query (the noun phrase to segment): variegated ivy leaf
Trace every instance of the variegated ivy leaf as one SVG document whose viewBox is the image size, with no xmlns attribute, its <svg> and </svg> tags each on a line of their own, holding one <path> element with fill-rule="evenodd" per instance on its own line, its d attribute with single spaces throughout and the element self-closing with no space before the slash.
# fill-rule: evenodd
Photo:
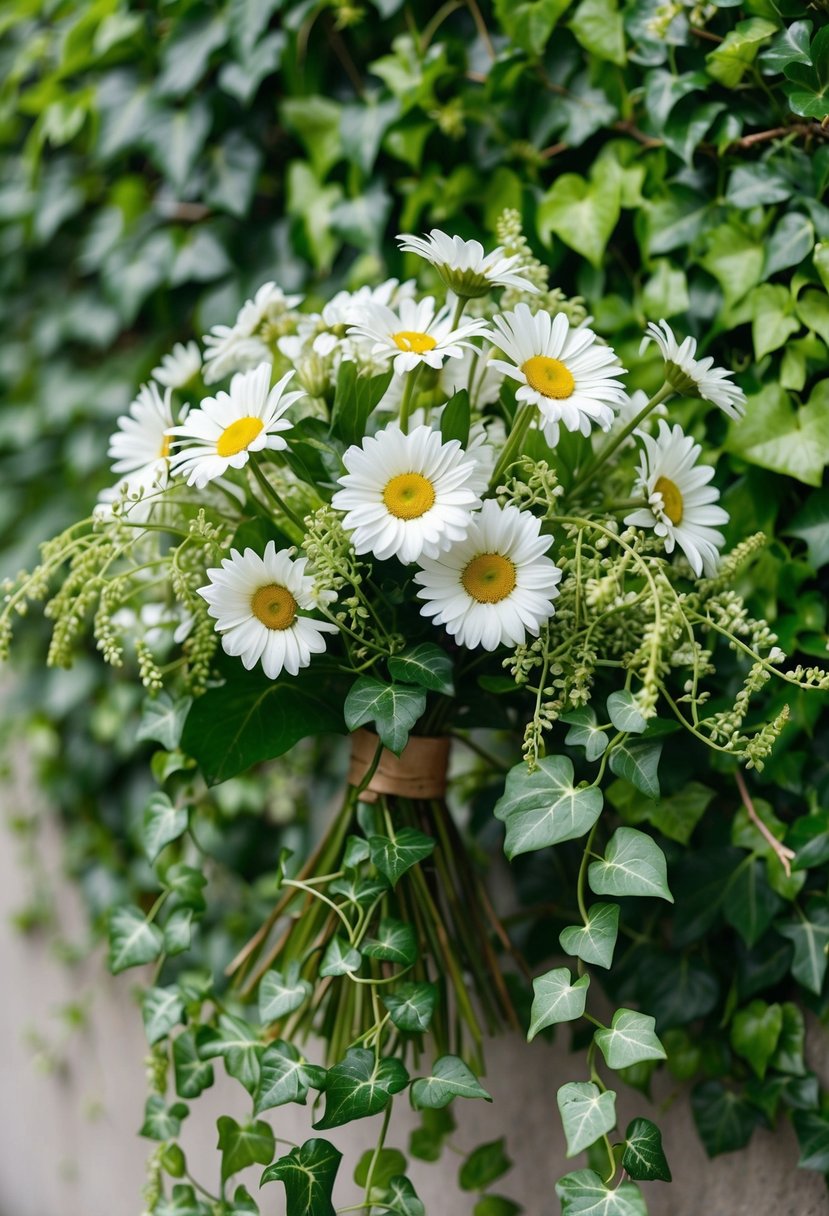
<svg viewBox="0 0 829 1216">
<path fill-rule="evenodd" d="M 261 1059 L 261 1075 L 255 1098 L 254 1113 L 258 1113 L 291 1102 L 304 1105 L 309 1088 L 321 1088 L 325 1082 L 325 1069 L 308 1063 L 296 1047 L 282 1040 L 276 1040 L 265 1049 Z"/>
<path fill-rule="evenodd" d="M 615 1092 L 608 1090 L 603 1092 L 593 1083 L 572 1083 L 564 1084 L 558 1091 L 557 1100 L 567 1143 L 567 1157 L 576 1155 L 613 1129 L 616 1123 Z"/>
<path fill-rule="evenodd" d="M 569 712 L 561 716 L 561 721 L 571 726 L 565 738 L 565 744 L 572 746 L 582 746 L 585 750 L 585 758 L 591 762 L 599 759 L 606 749 L 609 740 L 606 732 L 599 727 L 594 710 L 589 705 Z"/>
<path fill-rule="evenodd" d="M 384 1109 L 393 1095 L 405 1088 L 409 1080 L 407 1071 L 398 1059 L 389 1057 L 377 1059 L 374 1052 L 361 1048 L 350 1048 L 343 1060 L 328 1070 L 325 1082 L 325 1108 L 323 1116 L 313 1126 L 319 1130 L 337 1127 L 356 1119 L 368 1117 Z"/>
<path fill-rule="evenodd" d="M 534 771 L 530 772 L 524 763 L 514 766 L 508 774 L 504 793 L 495 806 L 495 816 L 506 824 L 505 852 L 508 858 L 582 836 L 590 830 L 601 812 L 603 801 L 601 791 L 595 787 L 576 788 L 572 762 L 564 756 L 542 758 Z"/>
<path fill-rule="evenodd" d="M 351 946 L 342 937 L 335 935 L 329 942 L 323 955 L 319 972 L 320 977 L 345 975 L 359 970 L 362 960 L 360 952 Z"/>
<path fill-rule="evenodd" d="M 668 1182 L 672 1181 L 672 1175 L 663 1149 L 661 1132 L 657 1125 L 642 1116 L 631 1121 L 627 1128 L 622 1160 L 623 1167 L 632 1178 L 639 1180 L 659 1180 Z"/>
<path fill-rule="evenodd" d="M 614 1012 L 611 1027 L 596 1030 L 594 1038 L 609 1067 L 617 1070 L 646 1060 L 665 1059 L 667 1054 L 655 1032 L 655 1017 L 623 1008 Z"/>
<path fill-rule="evenodd" d="M 416 961 L 418 954 L 416 936 L 412 927 L 392 917 L 381 918 L 375 937 L 364 940 L 361 944 L 361 953 L 367 957 L 408 966 Z"/>
<path fill-rule="evenodd" d="M 312 1138 L 272 1164 L 263 1173 L 260 1186 L 272 1181 L 281 1181 L 285 1187 L 287 1216 L 335 1216 L 335 1210 L 332 1200 L 333 1188 L 342 1155 L 332 1144 L 322 1138 Z"/>
<path fill-rule="evenodd" d="M 590 979 L 589 975 L 584 975 L 573 983 L 571 974 L 568 968 L 557 968 L 533 980 L 534 998 L 531 1011 L 531 1021 L 527 1037 L 530 1042 L 542 1029 L 560 1022 L 573 1020 L 583 1015 Z"/>
<path fill-rule="evenodd" d="M 577 957 L 588 963 L 606 968 L 610 968 L 618 932 L 619 908 L 618 904 L 596 903 L 589 908 L 587 924 L 582 926 L 571 926 L 560 932 L 559 941 L 566 953 Z"/>
<path fill-rule="evenodd" d="M 414 828 L 402 827 L 393 838 L 382 836 L 372 836 L 369 840 L 370 855 L 373 863 L 394 887 L 402 875 L 413 866 L 426 858 L 434 851 L 435 840 Z"/>
<path fill-rule="evenodd" d="M 394 992 L 380 997 L 389 1013 L 392 1023 L 401 1030 L 412 1032 L 422 1032 L 428 1029 L 437 1003 L 438 990 L 436 985 L 428 982 L 415 982 L 401 983 Z"/>
<path fill-rule="evenodd" d="M 628 690 L 622 690 L 611 694 L 607 700 L 607 710 L 611 721 L 618 731 L 638 734 L 645 730 L 647 723 L 641 711 L 634 695 Z"/>
<path fill-rule="evenodd" d="M 491 1102 L 491 1096 L 483 1088 L 466 1064 L 456 1056 L 444 1055 L 436 1061 L 429 1076 L 413 1081 L 411 1088 L 411 1101 L 415 1109 L 442 1109 L 455 1097 L 469 1098 L 481 1098 Z"/>
<path fill-rule="evenodd" d="M 616 831 L 607 845 L 603 859 L 590 864 L 588 872 L 589 885 L 595 894 L 621 896 L 653 896 L 674 902 L 667 881 L 667 868 L 664 853 L 652 838 L 636 829 L 621 827 Z"/>
<path fill-rule="evenodd" d="M 595 1171 L 587 1169 L 565 1175 L 556 1185 L 556 1193 L 560 1200 L 562 1216 L 648 1216 L 644 1199 L 636 1183 L 625 1181 L 617 1186 L 607 1185 Z"/>
<path fill-rule="evenodd" d="M 276 1021 L 299 1008 L 311 993 L 312 987 L 310 982 L 300 977 L 300 967 L 298 962 L 291 962 L 285 971 L 271 970 L 264 975 L 259 986 L 259 1012 L 263 1023 Z"/>
</svg>

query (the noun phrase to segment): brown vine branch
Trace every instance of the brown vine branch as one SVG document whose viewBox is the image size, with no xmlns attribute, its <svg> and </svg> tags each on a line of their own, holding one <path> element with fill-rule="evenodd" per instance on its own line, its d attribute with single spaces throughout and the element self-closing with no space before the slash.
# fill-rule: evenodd
<svg viewBox="0 0 829 1216">
<path fill-rule="evenodd" d="M 744 805 L 749 817 L 777 856 L 784 870 L 787 877 L 791 877 L 791 861 L 796 855 L 795 851 L 790 849 L 782 844 L 762 821 L 756 811 L 741 771 L 738 769 L 735 773 L 735 779 Z"/>
</svg>

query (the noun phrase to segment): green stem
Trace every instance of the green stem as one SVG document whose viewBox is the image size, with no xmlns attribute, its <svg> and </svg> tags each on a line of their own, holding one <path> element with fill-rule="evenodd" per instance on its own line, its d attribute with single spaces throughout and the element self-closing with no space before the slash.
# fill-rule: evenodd
<svg viewBox="0 0 829 1216">
<path fill-rule="evenodd" d="M 535 412 L 535 406 L 531 404 L 522 404 L 517 410 L 510 433 L 497 463 L 490 482 L 490 489 L 496 490 L 504 474 L 512 464 L 520 451 Z"/>
<path fill-rule="evenodd" d="M 593 841 L 598 825 L 598 819 L 589 833 L 583 853 L 578 876 L 577 889 L 577 900 L 580 914 L 585 927 L 589 922 L 584 893 L 587 875 L 587 869 Z"/>
<path fill-rule="evenodd" d="M 571 489 L 571 494 L 582 487 L 594 477 L 598 469 L 602 467 L 628 437 L 646 418 L 657 406 L 675 394 L 675 390 L 666 381 L 653 397 L 646 404 L 641 411 L 616 434 L 608 442 L 586 466 L 575 480 Z"/>
<path fill-rule="evenodd" d="M 255 478 L 265 494 L 294 525 L 299 529 L 300 533 L 304 535 L 305 529 L 303 523 L 291 508 L 287 505 L 273 485 L 269 481 L 262 470 L 258 455 L 252 453 L 249 466 Z"/>
<path fill-rule="evenodd" d="M 366 1179 L 365 1198 L 363 1206 L 366 1212 L 370 1213 L 372 1205 L 370 1201 L 370 1197 L 374 1174 L 384 1145 L 392 1112 L 393 1100 L 390 1099 L 385 1111 L 379 1138 L 374 1150 L 369 1166 Z"/>
<path fill-rule="evenodd" d="M 412 371 L 408 373 L 404 387 L 400 408 L 400 412 L 399 421 L 401 430 L 404 435 L 408 433 L 408 424 L 414 396 L 414 389 L 422 364 L 420 362 Z"/>
</svg>

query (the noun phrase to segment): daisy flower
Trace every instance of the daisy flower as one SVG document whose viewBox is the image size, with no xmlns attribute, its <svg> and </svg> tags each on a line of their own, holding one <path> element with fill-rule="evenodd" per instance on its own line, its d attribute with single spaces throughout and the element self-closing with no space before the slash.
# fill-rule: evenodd
<svg viewBox="0 0 829 1216">
<path fill-rule="evenodd" d="M 208 614 L 215 619 L 215 628 L 222 636 L 222 646 L 227 654 L 240 658 L 248 671 L 259 661 L 269 679 L 276 679 L 284 669 L 291 676 L 310 664 L 311 656 L 325 651 L 324 633 L 338 633 L 336 625 L 302 614 L 315 606 L 312 578 L 306 574 L 307 557 L 292 561 L 289 550 L 276 550 L 274 541 L 269 541 L 261 557 L 250 547 L 240 554 L 235 548 L 219 567 L 207 570 L 209 583 L 197 591 L 208 603 Z"/>
<path fill-rule="evenodd" d="M 538 289 L 518 266 L 519 255 L 506 256 L 500 245 L 486 255 L 481 244 L 475 240 L 467 241 L 457 236 L 451 237 L 439 229 L 432 229 L 428 236 L 420 237 L 409 233 L 396 236 L 402 251 L 415 253 L 434 265 L 447 287 L 460 297 L 473 298 L 487 295 L 493 287 L 511 287 L 523 291 L 535 293 Z"/>
<path fill-rule="evenodd" d="M 373 303 L 365 305 L 360 321 L 349 329 L 348 336 L 356 336 L 371 342 L 370 355 L 394 360 L 394 370 L 399 376 L 423 364 L 439 370 L 446 358 L 460 358 L 474 336 L 489 335 L 489 325 L 484 319 L 472 319 L 461 322 L 457 329 L 453 329 L 450 306 L 446 305 L 437 312 L 435 298 L 427 297 L 420 301 L 404 299 L 396 312 L 383 305 Z"/>
<path fill-rule="evenodd" d="M 561 571 L 545 554 L 552 542 L 551 535 L 540 536 L 540 520 L 512 506 L 501 507 L 493 500 L 487 500 L 473 521 L 464 540 L 436 558 L 423 560 L 414 580 L 421 586 L 417 597 L 426 601 L 420 612 L 444 628 L 459 643 L 469 648 L 480 646 L 491 652 L 501 645 L 520 645 L 528 634 L 537 636 L 540 628 L 554 613 L 553 600 L 557 597 Z"/>
<path fill-rule="evenodd" d="M 291 423 L 282 415 L 304 394 L 284 392 L 294 373 L 290 371 L 271 389 L 271 364 L 263 363 L 255 371 L 234 374 L 228 391 L 219 391 L 216 396 L 204 399 L 199 407 L 190 411 L 184 423 L 170 428 L 167 435 L 180 437 L 177 442 L 181 449 L 172 456 L 172 472 L 186 476 L 188 484 L 202 488 L 210 481 L 221 476 L 230 468 L 243 468 L 252 453 L 267 450 L 283 450 L 287 445 L 280 432 L 290 429 Z"/>
<path fill-rule="evenodd" d="M 665 361 L 667 381 L 676 392 L 685 396 L 699 396 L 715 404 L 731 419 L 739 419 L 745 413 L 746 399 L 743 390 L 729 379 L 734 373 L 713 365 L 713 358 L 696 359 L 697 341 L 692 337 L 686 337 L 679 345 L 668 323 L 663 319 L 657 324 L 650 321 L 640 347 L 640 355 L 652 341 L 656 343 Z"/>
<path fill-rule="evenodd" d="M 596 334 L 584 325 L 572 329 L 565 315 L 540 311 L 533 314 L 526 304 L 518 304 L 514 311 L 493 318 L 498 331 L 490 340 L 513 361 L 493 360 L 491 365 L 521 384 L 516 393 L 517 401 L 538 405 L 545 437 L 552 447 L 557 443 L 560 423 L 569 431 L 589 436 L 593 423 L 608 431 L 614 419 L 614 408 L 626 401 L 626 392 L 616 376 L 624 373 L 613 350 L 596 343 Z"/>
<path fill-rule="evenodd" d="M 421 425 L 404 435 L 398 425 L 390 425 L 373 437 L 365 437 L 361 446 L 351 446 L 342 457 L 348 473 L 338 478 L 342 488 L 333 495 L 332 506 L 346 512 L 344 527 L 351 532 L 356 553 L 371 553 L 381 561 L 394 556 L 407 565 L 423 555 L 433 556 L 464 537 L 471 521 L 471 511 L 481 504 L 472 483 L 477 484 L 477 463 L 466 455 L 457 439 L 444 443 L 439 433 Z"/>
<path fill-rule="evenodd" d="M 670 426 L 660 419 L 658 436 L 641 435 L 643 446 L 636 489 L 645 495 L 648 505 L 625 516 L 625 523 L 637 527 L 652 528 L 657 536 L 664 538 L 666 552 L 671 553 L 679 545 L 697 577 L 704 571 L 709 578 L 715 574 L 724 536 L 715 528 L 728 521 L 728 514 L 718 505 L 719 491 L 709 484 L 714 475 L 714 467 L 695 464 L 701 450 L 691 437 L 685 435 L 679 425 Z"/>
<path fill-rule="evenodd" d="M 214 383 L 232 372 L 248 370 L 273 357 L 273 341 L 283 332 L 280 328 L 286 313 L 302 302 L 302 295 L 288 296 L 273 282 L 268 282 L 259 288 L 254 298 L 246 302 L 240 311 L 233 326 L 217 325 L 203 338 L 206 349 L 204 368 L 204 380 L 206 384 Z"/>
<path fill-rule="evenodd" d="M 156 384 L 152 382 L 141 387 L 127 414 L 118 419 L 118 429 L 110 438 L 108 453 L 113 460 L 113 472 L 122 475 L 116 485 L 101 492 L 98 501 L 99 515 L 106 517 L 115 501 L 124 498 L 123 510 L 135 518 L 147 518 L 151 504 L 140 501 L 153 487 L 164 488 L 168 481 L 170 462 L 170 439 L 167 432 L 173 423 L 170 388 L 165 389 L 163 398 Z"/>
<path fill-rule="evenodd" d="M 162 358 L 160 365 L 153 369 L 151 375 L 160 385 L 172 389 L 177 389 L 185 386 L 200 372 L 202 364 L 201 355 L 198 346 L 193 340 L 186 344 L 176 343 L 171 351 Z"/>
</svg>

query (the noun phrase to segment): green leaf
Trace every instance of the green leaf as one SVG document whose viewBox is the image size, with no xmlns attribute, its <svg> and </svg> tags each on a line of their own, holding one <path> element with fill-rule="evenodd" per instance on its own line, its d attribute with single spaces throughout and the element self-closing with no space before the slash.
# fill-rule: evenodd
<svg viewBox="0 0 829 1216">
<path fill-rule="evenodd" d="M 214 1083 L 214 1071 L 211 1064 L 202 1060 L 198 1052 L 195 1036 L 192 1032 L 188 1031 L 179 1035 L 173 1042 L 173 1057 L 176 1091 L 179 1096 L 186 1099 L 196 1098 Z"/>
<path fill-rule="evenodd" d="M 392 1178 L 403 1173 L 407 1166 L 406 1158 L 399 1150 L 391 1148 L 383 1148 L 377 1155 L 372 1176 L 372 1189 L 385 1190 L 389 1185 Z M 368 1179 L 370 1166 L 375 1156 L 375 1149 L 369 1149 L 363 1154 L 354 1170 L 354 1182 L 361 1187 L 365 1187 Z"/>
<path fill-rule="evenodd" d="M 246 1020 L 222 1013 L 219 1018 L 217 1029 L 207 1028 L 199 1035 L 199 1051 L 202 1059 L 223 1058 L 227 1074 L 238 1080 L 252 1095 L 256 1092 L 260 1078 L 260 1061 L 264 1047 L 255 1030 Z"/>
<path fill-rule="evenodd" d="M 309 1065 L 296 1047 L 282 1040 L 276 1040 L 265 1048 L 260 1061 L 260 1079 L 255 1098 L 254 1113 L 258 1115 L 264 1111 L 291 1102 L 304 1105 L 310 1087 L 317 1088 L 324 1078 L 324 1071 L 313 1065 Z"/>
<path fill-rule="evenodd" d="M 668 887 L 665 855 L 652 838 L 632 828 L 620 827 L 614 833 L 605 850 L 604 858 L 589 865 L 588 878 L 591 889 L 597 895 L 627 896 L 631 895 L 659 897 L 673 903 L 673 898 Z"/>
<path fill-rule="evenodd" d="M 328 1070 L 325 1085 L 325 1108 L 323 1116 L 313 1125 L 316 1131 L 336 1127 L 356 1119 L 368 1117 L 384 1109 L 393 1095 L 405 1088 L 409 1080 L 407 1071 L 401 1062 L 394 1058 L 376 1058 L 374 1052 L 360 1048 L 352 1048 L 347 1051 L 345 1058 Z"/>
<path fill-rule="evenodd" d="M 750 289 L 758 283 L 762 275 L 765 252 L 762 245 L 735 225 L 724 224 L 714 228 L 707 236 L 707 252 L 700 263 L 718 282 L 722 290 L 726 306 L 731 306 L 744 297 Z"/>
<path fill-rule="evenodd" d="M 410 1180 L 402 1175 L 396 1175 L 389 1180 L 389 1188 L 384 1197 L 384 1202 L 387 1210 L 396 1216 L 425 1216 L 425 1206 L 418 1197 Z"/>
<path fill-rule="evenodd" d="M 597 760 L 605 751 L 609 740 L 606 732 L 598 726 L 596 715 L 592 707 L 588 706 L 562 715 L 560 721 L 570 725 L 570 729 L 565 737 L 565 744 L 569 746 L 581 746 L 585 748 L 585 758 L 591 762 Z"/>
<path fill-rule="evenodd" d="M 407 872 L 410 868 L 431 855 L 435 847 L 435 841 L 416 829 L 405 827 L 399 830 L 393 839 L 382 836 L 373 836 L 368 840 L 372 863 L 389 881 L 394 888 L 401 876 Z"/>
<path fill-rule="evenodd" d="M 495 805 L 494 816 L 506 824 L 505 853 L 510 860 L 518 855 L 582 836 L 588 832 L 601 813 L 603 798 L 597 787 L 575 788 L 572 762 L 566 757 L 556 756 L 542 758 L 533 772 L 529 772 L 526 765 L 522 763 L 513 767 L 508 774 L 504 793 Z"/>
<path fill-rule="evenodd" d="M 410 925 L 391 917 L 384 917 L 380 922 L 375 937 L 363 940 L 361 944 L 361 953 L 367 957 L 408 966 L 414 963 L 418 956 L 417 940 L 414 930 Z"/>
<path fill-rule="evenodd" d="M 824 469 L 829 459 L 829 391 L 822 389 L 819 383 L 807 405 L 796 407 L 785 390 L 774 384 L 769 384 L 758 394 L 748 399 L 746 416 L 739 425 L 731 425 L 726 441 L 726 449 L 751 463 L 794 478 L 809 485 L 820 486 Z M 804 315 L 801 302 L 799 309 L 802 319 L 808 324 L 808 312 Z"/>
<path fill-rule="evenodd" d="M 145 1106 L 144 1121 L 138 1135 L 157 1141 L 163 1141 L 176 1138 L 180 1134 L 182 1120 L 189 1114 L 188 1106 L 181 1102 L 174 1103 L 168 1107 L 163 1097 L 154 1093 L 147 1100 Z"/>
<path fill-rule="evenodd" d="M 567 1144 L 567 1157 L 573 1157 L 613 1129 L 616 1125 L 615 1092 L 610 1090 L 602 1091 L 593 1083 L 573 1083 L 564 1084 L 557 1092 L 557 1101 Z"/>
<path fill-rule="evenodd" d="M 766 278 L 782 270 L 799 264 L 811 253 L 815 243 L 815 232 L 812 222 L 800 212 L 788 212 L 781 219 L 766 244 L 766 260 L 764 272 Z"/>
<path fill-rule="evenodd" d="M 809 50 L 811 65 L 796 61 L 787 63 L 784 67 L 784 73 L 788 82 L 784 86 L 791 109 L 798 115 L 821 120 L 829 113 L 829 38 L 825 25 L 816 33 Z"/>
<path fill-rule="evenodd" d="M 141 833 L 141 841 L 149 861 L 154 862 L 165 846 L 180 837 L 188 827 L 188 811 L 186 807 L 175 807 L 165 793 L 158 791 L 151 796 L 142 816 Z"/>
<path fill-rule="evenodd" d="M 777 1047 L 783 1025 L 783 1013 L 780 1004 L 769 1005 L 764 1001 L 758 999 L 753 1001 L 746 1007 L 735 1014 L 731 1025 L 730 1038 L 731 1044 L 735 1052 L 748 1061 L 757 1076 L 761 1078 L 765 1076 L 766 1069 Z"/>
<path fill-rule="evenodd" d="M 479 1097 L 491 1102 L 491 1097 L 482 1087 L 475 1076 L 464 1062 L 456 1056 L 444 1055 L 436 1061 L 429 1076 L 413 1080 L 411 1088 L 411 1102 L 415 1109 L 441 1109 L 456 1097 L 472 1099 Z"/>
<path fill-rule="evenodd" d="M 171 956 L 182 953 L 190 948 L 192 936 L 192 928 L 195 912 L 192 907 L 181 906 L 172 910 L 163 927 L 164 943 L 164 951 Z"/>
<path fill-rule="evenodd" d="M 177 987 L 166 988 L 152 987 L 144 993 L 142 1001 L 142 1016 L 148 1043 L 152 1045 L 168 1035 L 170 1030 L 182 1020 L 184 1012 L 184 1002 Z"/>
<path fill-rule="evenodd" d="M 807 547 L 809 561 L 815 571 L 829 563 L 829 489 L 821 489 L 809 495 L 795 515 L 786 529 L 786 534 L 795 536 L 804 541 Z M 795 826 L 808 822 L 806 818 L 800 818 Z"/>
<path fill-rule="evenodd" d="M 296 961 L 289 963 L 285 971 L 271 970 L 265 974 L 259 984 L 258 996 L 260 1019 L 265 1023 L 277 1021 L 301 1007 L 312 991 L 312 984 L 300 976 L 300 964 Z"/>
<path fill-rule="evenodd" d="M 761 18 L 752 18 L 738 22 L 734 29 L 729 31 L 718 47 L 706 56 L 708 74 L 727 88 L 735 88 L 752 65 L 763 43 L 777 33 L 778 25 Z"/>
<path fill-rule="evenodd" d="M 161 1197 L 155 1206 L 153 1216 L 213 1216 L 211 1209 L 197 1197 L 194 1189 L 191 1185 L 180 1184 L 173 1186 L 170 1198 Z"/>
<path fill-rule="evenodd" d="M 802 1077 L 806 1071 L 804 1060 L 805 1026 L 803 1014 L 798 1006 L 789 1001 L 782 1004 L 782 1024 L 781 1031 L 771 1063 L 773 1068 L 781 1072 Z"/>
<path fill-rule="evenodd" d="M 556 1194 L 561 1199 L 561 1216 L 648 1216 L 644 1200 L 638 1187 L 633 1182 L 625 1181 L 614 1187 L 608 1186 L 594 1170 L 584 1169 L 564 1176 L 556 1184 Z"/>
<path fill-rule="evenodd" d="M 597 1029 L 594 1038 L 609 1067 L 615 1069 L 625 1068 L 644 1060 L 666 1059 L 666 1052 L 654 1031 L 655 1018 L 623 1007 L 614 1013 L 610 1028 Z"/>
<path fill-rule="evenodd" d="M 272 1164 L 263 1173 L 260 1185 L 273 1181 L 282 1181 L 286 1192 L 286 1216 L 336 1216 L 332 1198 L 334 1184 L 342 1155 L 331 1143 L 319 1138 L 311 1138 Z"/>
<path fill-rule="evenodd" d="M 497 1140 L 480 1145 L 469 1154 L 460 1167 L 459 1176 L 459 1185 L 463 1191 L 482 1191 L 509 1171 L 512 1167 L 512 1160 L 507 1156 L 505 1138 L 501 1137 Z"/>
<path fill-rule="evenodd" d="M 473 1210 L 473 1216 L 519 1216 L 523 1209 L 515 1202 L 505 1197 L 491 1194 L 480 1197 Z"/>
<path fill-rule="evenodd" d="M 392 1023 L 399 1029 L 410 1032 L 423 1032 L 428 1030 L 437 1003 L 438 991 L 435 984 L 424 982 L 409 982 L 400 984 L 393 993 L 385 995 L 381 998 L 384 1005 L 389 1012 Z"/>
<path fill-rule="evenodd" d="M 336 934 L 329 942 L 322 957 L 319 973 L 320 977 L 335 976 L 340 976 L 353 973 L 359 970 L 362 960 L 360 952 L 349 945 L 348 941 Z"/>
<path fill-rule="evenodd" d="M 421 1125 L 412 1131 L 409 1138 L 409 1150 L 412 1156 L 422 1160 L 433 1162 L 440 1158 L 446 1138 L 455 1130 L 456 1124 L 450 1109 L 445 1108 L 441 1109 L 424 1108 L 420 1113 Z"/>
<path fill-rule="evenodd" d="M 314 177 L 322 183 L 329 169 L 342 157 L 340 128 L 341 120 L 341 106 L 333 100 L 321 96 L 287 97 L 281 107 L 281 116 L 287 128 L 298 136 L 306 152 Z"/>
<path fill-rule="evenodd" d="M 822 992 L 827 966 L 827 951 L 829 947 L 829 905 L 824 897 L 810 899 L 802 913 L 793 921 L 776 925 L 777 931 L 794 944 L 794 955 L 791 967 L 792 974 L 805 988 L 818 995 Z"/>
<path fill-rule="evenodd" d="M 136 739 L 140 741 L 152 740 L 158 742 L 166 749 L 172 751 L 178 747 L 184 723 L 193 703 L 193 697 L 183 697 L 174 701 L 168 693 L 162 691 L 153 697 L 148 697 L 144 704 L 142 717 L 136 732 Z"/>
<path fill-rule="evenodd" d="M 601 60 L 606 60 L 621 66 L 626 65 L 626 58 L 623 19 L 614 0 L 582 0 L 569 23 L 569 27 L 583 48 Z"/>
<path fill-rule="evenodd" d="M 539 238 L 544 244 L 549 244 L 551 234 L 555 234 L 568 246 L 583 256 L 596 268 L 600 266 L 608 242 L 618 222 L 621 210 L 621 187 L 619 179 L 610 174 L 604 181 L 590 182 L 575 174 L 564 174 L 558 177 L 540 201 L 537 212 L 537 226 Z"/>
<path fill-rule="evenodd" d="M 221 1177 L 223 1182 L 239 1171 L 255 1163 L 266 1165 L 270 1163 L 274 1155 L 275 1143 L 273 1131 L 265 1121 L 250 1121 L 240 1124 L 228 1116 L 220 1116 L 217 1121 L 218 1135 L 218 1147 L 222 1154 Z"/>
<path fill-rule="evenodd" d="M 398 685 L 386 684 L 372 677 L 361 676 L 354 684 L 347 695 L 344 708 L 345 721 L 350 732 L 371 722 L 375 723 L 378 735 L 386 748 L 399 756 L 408 742 L 409 733 L 423 714 L 426 706 L 426 692 L 421 689 Z"/>
<path fill-rule="evenodd" d="M 723 911 L 725 918 L 738 932 L 749 947 L 758 942 L 782 907 L 782 902 L 766 881 L 763 865 L 760 861 L 748 861 L 737 868 L 727 885 L 723 901 Z"/>
<path fill-rule="evenodd" d="M 443 409 L 440 416 L 440 426 L 441 436 L 444 443 L 456 439 L 464 449 L 468 444 L 470 424 L 470 408 L 468 391 L 464 389 L 455 392 Z"/>
<path fill-rule="evenodd" d="M 640 733 L 645 730 L 647 723 L 645 718 L 642 714 L 635 696 L 628 690 L 621 690 L 610 694 L 607 700 L 607 709 L 610 719 L 617 731 L 632 733 Z"/>
<path fill-rule="evenodd" d="M 360 369 L 357 363 L 344 360 L 340 365 L 331 417 L 331 430 L 347 444 L 359 444 L 365 435 L 367 420 L 387 390 L 393 375 L 393 369 L 371 376 L 359 374 Z"/>
<path fill-rule="evenodd" d="M 629 743 L 625 741 L 617 745 L 610 754 L 610 769 L 615 775 L 628 781 L 648 798 L 657 799 L 659 795 L 658 767 L 663 744 L 657 740 L 643 740 Z"/>
<path fill-rule="evenodd" d="M 747 1144 L 761 1118 L 759 1110 L 750 1104 L 745 1096 L 728 1089 L 720 1081 L 712 1080 L 697 1085 L 691 1093 L 692 1110 L 697 1129 L 706 1151 L 710 1157 L 742 1148 Z"/>
<path fill-rule="evenodd" d="M 157 925 L 147 922 L 144 914 L 139 908 L 129 905 L 114 907 L 110 914 L 108 924 L 109 944 L 108 965 L 111 972 L 117 974 L 131 967 L 155 961 L 161 953 L 164 943 L 163 934 Z"/>
<path fill-rule="evenodd" d="M 813 23 L 809 20 L 796 21 L 780 30 L 769 46 L 762 51 L 761 60 L 763 69 L 769 72 L 782 72 L 788 63 L 797 62 L 810 64 L 810 36 Z"/>
<path fill-rule="evenodd" d="M 656 1124 L 644 1117 L 638 1117 L 631 1121 L 626 1130 L 622 1161 L 623 1169 L 635 1180 L 659 1180 L 669 1182 L 673 1180 L 663 1148 L 661 1131 Z"/>
<path fill-rule="evenodd" d="M 798 318 L 794 316 L 795 303 L 788 287 L 781 285 L 764 284 L 752 290 L 746 302 L 751 307 L 752 325 L 752 336 L 756 360 L 760 359 L 784 345 L 789 337 L 802 327 Z"/>
<path fill-rule="evenodd" d="M 695 827 L 704 814 L 715 795 L 713 790 L 698 782 L 692 781 L 684 785 L 676 794 L 663 798 L 648 808 L 647 818 L 652 825 L 665 836 L 682 844 L 687 845 Z"/>
<path fill-rule="evenodd" d="M 596 903 L 589 908 L 587 925 L 581 926 L 573 926 L 566 928 L 560 933 L 559 940 L 562 948 L 567 954 L 578 957 L 587 963 L 609 969 L 611 965 L 618 932 L 619 908 L 618 904 Z"/>
<path fill-rule="evenodd" d="M 829 1171 L 829 1117 L 816 1111 L 807 1111 L 795 1110 L 791 1116 L 800 1149 L 800 1157 L 798 1167 L 825 1173 Z"/>
<path fill-rule="evenodd" d="M 343 723 L 336 689 L 318 664 L 296 677 L 281 677 L 274 682 L 238 666 L 220 688 L 210 689 L 195 700 L 186 722 L 181 747 L 196 759 L 208 785 L 215 785 L 246 770 L 254 764 L 284 754 L 302 738 L 329 733 L 343 733 Z"/>
<path fill-rule="evenodd" d="M 495 12 L 499 23 L 513 43 L 532 56 L 539 57 L 543 51 L 557 22 L 569 6 L 570 0 L 521 0 L 517 3 L 512 0 L 495 0 Z"/>
<path fill-rule="evenodd" d="M 533 980 L 534 997 L 530 1017 L 530 1025 L 527 1038 L 530 1042 L 542 1029 L 559 1022 L 574 1020 L 582 1016 L 585 1006 L 587 990 L 590 982 L 590 976 L 585 974 L 573 982 L 569 968 L 555 968 Z"/>
<path fill-rule="evenodd" d="M 449 655 L 434 643 L 426 642 L 389 659 L 388 668 L 393 679 L 451 696 L 454 692 L 453 681 L 453 663 Z"/>
</svg>

